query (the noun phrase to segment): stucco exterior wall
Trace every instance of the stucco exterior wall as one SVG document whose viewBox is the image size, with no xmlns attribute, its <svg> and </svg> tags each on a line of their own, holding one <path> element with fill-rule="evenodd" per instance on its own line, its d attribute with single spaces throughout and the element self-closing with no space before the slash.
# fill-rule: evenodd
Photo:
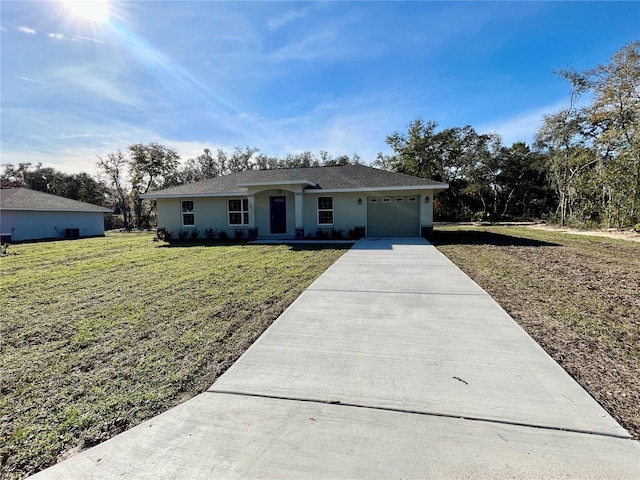
<svg viewBox="0 0 640 480">
<path fill-rule="evenodd" d="M 433 193 L 429 191 L 413 190 L 399 190 L 397 191 L 341 193 L 326 193 L 320 192 L 306 193 L 304 211 L 305 233 L 315 234 L 317 228 L 331 228 L 331 226 L 319 226 L 317 220 L 317 196 L 332 196 L 334 200 L 334 223 L 333 228 L 343 230 L 346 235 L 349 228 L 362 227 L 367 227 L 367 197 L 377 197 L 410 196 L 417 195 L 420 203 L 420 226 L 433 227 Z M 362 203 L 358 205 L 358 199 L 362 199 Z M 427 196 L 430 202 L 424 201 Z"/>
<path fill-rule="evenodd" d="M 385 197 L 418 195 L 420 205 L 420 227 L 433 227 L 433 192 L 421 190 L 406 190 L 375 192 L 328 193 L 321 191 L 306 191 L 303 195 L 302 219 L 305 235 L 315 235 L 318 229 L 341 229 L 346 236 L 350 228 L 367 227 L 367 198 L 373 196 Z M 186 197 L 171 199 L 157 199 L 158 227 L 164 227 L 176 234 L 179 229 L 187 230 L 195 227 L 182 226 L 181 200 L 190 200 L 194 202 L 195 226 L 204 237 L 204 230 L 209 227 L 227 231 L 231 237 L 235 226 L 228 225 L 227 206 L 227 198 L 240 198 L 233 197 L 191 198 Z M 253 215 L 259 236 L 270 236 L 270 196 L 286 196 L 287 228 L 286 236 L 293 237 L 295 233 L 295 194 L 292 190 L 274 188 L 259 191 L 254 194 L 253 209 Z M 334 225 L 318 225 L 317 199 L 320 195 L 333 197 Z M 429 197 L 429 202 L 425 202 L 425 197 Z M 248 202 L 251 210 L 252 202 Z M 363 201 L 358 205 L 358 199 Z"/>
<path fill-rule="evenodd" d="M 206 228 L 211 228 L 222 229 L 227 230 L 230 235 L 235 227 L 229 227 L 227 217 L 227 197 L 199 198 L 193 198 L 186 197 L 177 199 L 157 199 L 157 226 L 165 228 L 176 235 L 179 230 L 191 230 L 195 228 L 199 230 L 202 237 Z M 182 226 L 182 201 L 190 201 L 194 201 L 194 210 L 195 226 Z"/>
<path fill-rule="evenodd" d="M 366 195 L 358 193 L 329 193 L 315 192 L 312 195 L 308 193 L 304 195 L 304 204 L 303 219 L 305 227 L 305 234 L 315 235 L 317 229 L 341 229 L 346 236 L 348 229 L 360 226 L 365 227 L 367 218 Z M 333 197 L 334 222 L 333 226 L 327 225 L 320 225 L 318 222 L 318 211 L 317 207 L 318 197 Z M 362 198 L 362 204 L 358 204 L 358 198 Z"/>
<path fill-rule="evenodd" d="M 104 214 L 99 212 L 67 212 L 43 211 L 2 210 L 0 214 L 0 234 L 11 234 L 13 241 L 59 238 L 65 238 L 65 229 L 72 228 L 78 228 L 80 237 L 104 236 Z"/>
<path fill-rule="evenodd" d="M 433 227 L 433 198 L 434 196 L 432 192 L 423 192 L 419 199 L 420 203 L 420 220 L 421 226 Z M 428 196 L 429 200 L 427 203 L 424 199 Z"/>
</svg>

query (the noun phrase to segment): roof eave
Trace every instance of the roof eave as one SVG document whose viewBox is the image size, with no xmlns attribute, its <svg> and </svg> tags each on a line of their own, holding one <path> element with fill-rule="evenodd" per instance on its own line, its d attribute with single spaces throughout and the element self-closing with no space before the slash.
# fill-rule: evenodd
<svg viewBox="0 0 640 480">
<path fill-rule="evenodd" d="M 422 190 L 442 191 L 448 188 L 449 184 L 437 184 L 433 185 L 398 186 L 378 187 L 366 187 L 344 188 L 330 188 L 326 189 L 322 188 L 310 189 L 309 190 L 305 189 L 305 193 L 357 193 L 364 192 L 387 191 L 399 191 Z"/>
<path fill-rule="evenodd" d="M 0 207 L 0 210 L 9 211 L 36 211 L 59 212 L 72 212 L 77 213 L 79 212 L 84 213 L 113 213 L 113 210 L 108 209 L 96 210 L 73 209 L 53 208 L 43 208 L 13 207 Z"/>
<path fill-rule="evenodd" d="M 143 199 L 163 199 L 186 198 L 197 198 L 220 197 L 245 196 L 249 193 L 245 191 L 243 192 L 229 192 L 215 193 L 211 192 L 199 193 L 183 193 L 161 194 L 148 193 L 139 196 Z"/>
</svg>

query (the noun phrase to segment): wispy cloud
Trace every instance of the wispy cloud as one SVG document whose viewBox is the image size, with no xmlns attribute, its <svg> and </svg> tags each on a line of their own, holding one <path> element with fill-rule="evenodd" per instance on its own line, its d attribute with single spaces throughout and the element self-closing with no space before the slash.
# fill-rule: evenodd
<svg viewBox="0 0 640 480">
<path fill-rule="evenodd" d="M 28 77 L 20 76 L 16 76 L 16 78 L 29 82 L 37 83 L 41 84 L 44 83 L 44 82 L 34 79 Z"/>
<path fill-rule="evenodd" d="M 81 40 L 93 42 L 101 44 L 105 44 L 107 43 L 103 41 L 95 38 L 80 36 L 74 35 L 73 38 L 75 40 Z"/>
<path fill-rule="evenodd" d="M 566 107 L 566 98 L 555 103 L 524 112 L 517 115 L 497 120 L 497 121 L 477 126 L 478 132 L 487 132 L 496 133 L 500 135 L 504 144 L 509 145 L 519 141 L 523 141 L 528 143 L 532 143 L 536 133 L 542 125 L 544 115 L 559 111 L 561 109 Z"/>
<path fill-rule="evenodd" d="M 72 133 L 77 127 L 77 121 L 67 116 L 56 119 L 55 125 L 45 122 L 47 129 L 65 132 L 53 136 L 50 131 L 46 136 L 34 134 L 16 141 L 3 141 L 3 163 L 18 163 L 27 158 L 34 164 L 41 163 L 46 166 L 68 173 L 86 172 L 92 174 L 97 174 L 98 170 L 96 165 L 97 157 L 119 150 L 126 151 L 129 145 L 140 142 L 145 143 L 156 142 L 176 150 L 183 161 L 199 156 L 206 148 L 213 150 L 220 148 L 226 151 L 232 151 L 234 144 L 221 144 L 214 141 L 207 142 L 184 140 L 178 140 L 170 136 L 164 136 L 152 130 L 113 120 L 106 117 L 98 123 L 90 123 L 77 133 Z M 38 112 L 38 117 L 47 118 L 50 112 L 43 110 Z"/>
<path fill-rule="evenodd" d="M 275 30 L 284 26 L 290 23 L 299 18 L 303 18 L 307 15 L 307 11 L 295 11 L 291 10 L 283 14 L 269 19 L 267 25 L 270 30 Z"/>
<path fill-rule="evenodd" d="M 91 102 L 94 103 L 100 100 L 104 100 L 131 107 L 135 107 L 140 105 L 140 100 L 136 94 L 126 85 L 119 83 L 114 76 L 115 74 L 104 69 L 99 65 L 86 64 L 82 66 L 71 66 L 59 69 L 55 74 L 55 78 L 60 81 L 60 87 L 64 87 L 67 90 L 77 89 L 79 94 L 84 92 L 91 94 Z"/>
<path fill-rule="evenodd" d="M 280 62 L 291 60 L 306 60 L 304 61 L 317 60 L 323 58 L 336 58 L 346 56 L 349 52 L 345 48 L 338 45 L 335 41 L 337 37 L 336 33 L 329 31 L 322 32 L 310 35 L 273 52 L 269 57 L 271 60 Z"/>
<path fill-rule="evenodd" d="M 59 139 L 64 140 L 77 139 L 100 138 L 108 137 L 109 136 L 104 134 L 82 133 L 78 133 L 76 134 L 63 134 L 58 137 Z"/>
<path fill-rule="evenodd" d="M 91 42 L 101 44 L 107 44 L 107 42 L 95 38 L 76 35 L 72 35 L 71 37 L 68 37 L 63 34 L 59 33 L 49 33 L 47 37 L 58 40 L 65 40 L 78 41 L 78 40 Z"/>
<path fill-rule="evenodd" d="M 21 32 L 27 34 L 35 35 L 36 34 L 36 30 L 30 27 L 26 26 L 18 26 L 17 29 Z"/>
<path fill-rule="evenodd" d="M 406 121 L 404 110 L 395 93 L 378 91 L 333 98 L 318 104 L 306 114 L 284 118 L 262 119 L 272 135 L 259 137 L 254 144 L 266 154 L 284 156 L 290 153 L 326 150 L 333 156 L 356 153 L 366 162 L 374 161 L 378 152 L 388 150 L 384 139 Z"/>
</svg>

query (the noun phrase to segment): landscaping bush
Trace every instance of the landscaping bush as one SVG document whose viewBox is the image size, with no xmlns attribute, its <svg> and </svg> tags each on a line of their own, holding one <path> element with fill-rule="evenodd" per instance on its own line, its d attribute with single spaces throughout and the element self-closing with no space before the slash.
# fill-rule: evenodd
<svg viewBox="0 0 640 480">
<path fill-rule="evenodd" d="M 156 235 L 158 239 L 163 241 L 170 242 L 173 236 L 173 233 L 165 228 L 161 227 L 157 227 Z"/>
<path fill-rule="evenodd" d="M 318 228 L 316 231 L 316 236 L 318 239 L 322 239 L 324 240 L 329 239 L 329 233 L 326 229 Z"/>
<path fill-rule="evenodd" d="M 216 237 L 218 232 L 217 229 L 215 229 L 211 227 L 205 229 L 204 233 L 207 240 L 214 240 Z"/>
<path fill-rule="evenodd" d="M 363 237 L 362 236 L 361 231 L 357 228 L 351 228 L 347 226 L 347 234 L 349 238 L 349 239 L 358 240 Z"/>
<path fill-rule="evenodd" d="M 344 233 L 343 229 L 338 229 L 332 228 L 329 232 L 330 239 L 339 240 L 344 238 Z"/>
</svg>

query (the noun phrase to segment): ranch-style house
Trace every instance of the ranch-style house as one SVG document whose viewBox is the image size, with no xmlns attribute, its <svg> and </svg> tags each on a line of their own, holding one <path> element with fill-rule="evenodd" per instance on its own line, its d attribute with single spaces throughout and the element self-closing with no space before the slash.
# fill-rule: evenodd
<svg viewBox="0 0 640 480">
<path fill-rule="evenodd" d="M 196 230 L 203 236 L 206 229 L 225 231 L 231 236 L 240 229 L 246 231 L 245 237 L 301 239 L 327 232 L 357 232 L 361 236 L 428 236 L 433 230 L 433 196 L 447 188 L 447 184 L 423 178 L 377 169 L 362 165 L 334 166 L 245 171 L 147 193 L 144 198 L 157 200 L 158 228 L 171 232 L 174 236 L 180 231 Z"/>
</svg>

